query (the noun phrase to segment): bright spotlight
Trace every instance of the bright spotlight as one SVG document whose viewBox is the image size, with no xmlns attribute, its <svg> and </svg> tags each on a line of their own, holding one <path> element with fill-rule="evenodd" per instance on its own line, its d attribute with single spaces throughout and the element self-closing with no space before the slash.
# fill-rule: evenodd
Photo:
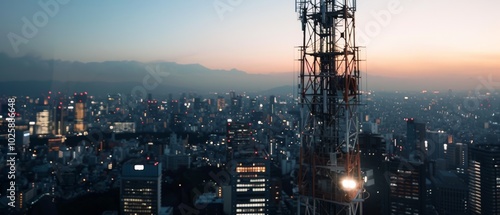
<svg viewBox="0 0 500 215">
<path fill-rule="evenodd" d="M 342 188 L 345 190 L 352 190 L 356 188 L 357 186 L 357 185 L 356 181 L 350 178 L 344 178 L 341 182 Z"/>
</svg>

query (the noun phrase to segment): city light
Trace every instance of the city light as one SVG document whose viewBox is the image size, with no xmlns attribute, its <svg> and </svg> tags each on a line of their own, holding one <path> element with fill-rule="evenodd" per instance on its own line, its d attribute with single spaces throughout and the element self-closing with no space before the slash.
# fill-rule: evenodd
<svg viewBox="0 0 500 215">
<path fill-rule="evenodd" d="M 357 186 L 357 184 L 355 180 L 351 178 L 345 178 L 341 180 L 341 184 L 343 189 L 346 190 L 352 190 L 356 188 Z"/>
</svg>

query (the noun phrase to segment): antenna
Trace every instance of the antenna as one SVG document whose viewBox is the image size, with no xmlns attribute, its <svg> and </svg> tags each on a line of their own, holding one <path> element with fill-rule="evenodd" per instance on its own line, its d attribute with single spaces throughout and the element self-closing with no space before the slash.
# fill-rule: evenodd
<svg viewBox="0 0 500 215">
<path fill-rule="evenodd" d="M 359 88 L 360 79 L 358 49 L 355 44 L 355 22 L 356 0 L 295 0 L 295 9 L 302 23 L 303 43 L 300 49 L 301 56 L 300 60 L 299 91 L 302 118 L 300 135 L 301 139 L 300 166 L 298 182 L 299 202 L 299 214 L 304 210 L 305 214 L 339 214 L 343 212 L 347 214 L 362 214 L 362 205 L 364 192 L 359 153 L 359 118 L 357 109 L 360 104 L 361 92 Z"/>
</svg>

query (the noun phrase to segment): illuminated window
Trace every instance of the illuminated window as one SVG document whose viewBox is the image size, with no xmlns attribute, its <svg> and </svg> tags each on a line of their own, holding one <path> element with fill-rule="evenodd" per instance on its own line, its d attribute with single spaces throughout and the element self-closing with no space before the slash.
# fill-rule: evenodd
<svg viewBox="0 0 500 215">
<path fill-rule="evenodd" d="M 264 203 L 247 203 L 245 204 L 236 204 L 237 209 L 238 208 L 243 207 L 263 207 L 267 205 Z"/>
<path fill-rule="evenodd" d="M 251 172 L 264 172 L 266 171 L 266 167 L 258 166 L 256 167 L 238 167 L 236 168 L 236 172 L 240 173 Z"/>
</svg>

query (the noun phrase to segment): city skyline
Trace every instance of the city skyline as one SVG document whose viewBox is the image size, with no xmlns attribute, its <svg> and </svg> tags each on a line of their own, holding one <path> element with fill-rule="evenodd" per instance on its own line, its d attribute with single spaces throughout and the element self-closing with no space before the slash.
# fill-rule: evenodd
<svg viewBox="0 0 500 215">
<path fill-rule="evenodd" d="M 17 190 L 23 197 L 10 212 L 43 211 L 48 214 L 96 214 L 106 211 L 120 211 L 121 197 L 120 182 L 126 176 L 123 171 L 128 160 L 139 157 L 162 166 L 161 207 L 180 215 L 183 210 L 198 211 L 202 214 L 222 214 L 226 205 L 231 203 L 227 190 L 231 175 L 224 166 L 233 163 L 227 152 L 230 144 L 251 139 L 250 148 L 236 147 L 239 155 L 260 153 L 261 148 L 268 159 L 272 162 L 269 188 L 279 204 L 275 208 L 285 214 L 297 214 L 296 195 L 292 190 L 296 185 L 298 164 L 300 144 L 298 133 L 301 119 L 293 96 L 265 95 L 246 95 L 241 91 L 208 96 L 192 93 L 175 94 L 165 97 L 158 94 L 149 94 L 147 99 L 133 98 L 129 95 L 111 94 L 105 97 L 88 94 L 87 99 L 82 98 L 85 92 L 75 95 L 53 94 L 42 98 L 21 96 L 15 99 L 19 114 L 16 118 L 16 143 L 20 175 L 16 176 L 18 182 L 29 180 Z M 489 195 L 488 183 L 495 183 L 494 179 L 481 181 L 481 189 L 472 189 L 474 175 L 470 174 L 471 170 L 479 171 L 478 163 L 485 168 L 495 168 L 490 158 L 482 155 L 471 158 L 476 147 L 486 146 L 498 149 L 500 95 L 495 94 L 479 97 L 472 97 L 458 93 L 393 93 L 375 92 L 367 95 L 366 106 L 361 109 L 362 130 L 360 136 L 361 163 L 368 175 L 367 192 L 370 194 L 362 211 L 374 211 L 394 210 L 396 215 L 402 210 L 422 211 L 423 207 L 441 214 L 463 214 L 477 210 L 477 200 L 473 208 L 471 199 L 478 195 Z M 412 181 L 425 179 L 426 183 L 418 183 L 418 188 L 427 191 L 401 195 L 398 190 L 390 191 L 403 184 L 414 187 Z M 3 135 L 0 159 L 9 159 L 5 155 L 7 139 Z M 7 118 L 9 104 L 5 103 L 0 107 L 3 119 Z M 418 179 L 407 177 L 408 171 L 420 173 Z M 236 122 L 252 123 L 246 128 L 234 126 Z M 406 208 L 399 206 L 409 197 L 413 199 Z M 497 156 L 497 151 L 482 150 L 488 156 Z M 8 130 L 7 121 L 3 120 L 1 129 Z M 489 203 L 485 201 L 480 203 L 486 212 Z M 146 167 L 131 168 L 138 171 L 146 171 Z M 9 179 L 3 170 L 1 180 Z M 83 132 L 76 126 L 85 123 Z M 420 125 L 410 125 L 413 118 Z M 96 207 L 85 207 L 91 202 Z M 428 171 L 429 167 L 437 171 Z"/>
<path fill-rule="evenodd" d="M 0 211 L 4 214 L 201 214 L 250 215 L 341 214 L 355 215 L 370 214 L 495 214 L 500 211 L 500 177 L 500 60 L 500 23 L 494 10 L 500 3 L 484 0 L 474 2 L 443 0 L 438 2 L 402 0 L 365 1 L 347 0 L 244 1 L 238 0 L 184 1 L 180 0 L 143 2 L 124 0 L 117 3 L 106 1 L 37 0 L 0 3 L 0 18 L 9 21 L 0 23 L 0 67 L 2 72 L 0 96 L 0 163 Z"/>
<path fill-rule="evenodd" d="M 175 62 L 181 64 L 200 64 L 208 68 L 228 70 L 237 69 L 253 74 L 297 72 L 299 53 L 296 47 L 301 44 L 300 22 L 294 9 L 294 1 L 228 1 L 218 0 L 193 3 L 180 1 L 143 3 L 128 1 L 117 3 L 90 1 L 52 1 L 3 3 L 1 17 L 11 22 L 1 23 L 0 34 L 5 35 L 0 42 L 0 51 L 16 57 L 27 55 L 39 56 L 44 59 L 87 62 L 124 61 L 157 62 L 162 61 Z M 496 37 L 500 32 L 494 9 L 498 7 L 500 3 L 482 0 L 473 5 L 465 1 L 416 2 L 407 0 L 389 0 L 380 2 L 357 2 L 357 45 L 366 47 L 360 56 L 368 61 L 361 63 L 361 70 L 375 76 L 399 78 L 435 77 L 435 80 L 456 82 L 459 86 L 471 81 L 479 84 L 478 77 L 498 79 L 500 44 Z M 26 25 L 32 25 L 36 28 L 34 32 L 24 29 Z"/>
</svg>

